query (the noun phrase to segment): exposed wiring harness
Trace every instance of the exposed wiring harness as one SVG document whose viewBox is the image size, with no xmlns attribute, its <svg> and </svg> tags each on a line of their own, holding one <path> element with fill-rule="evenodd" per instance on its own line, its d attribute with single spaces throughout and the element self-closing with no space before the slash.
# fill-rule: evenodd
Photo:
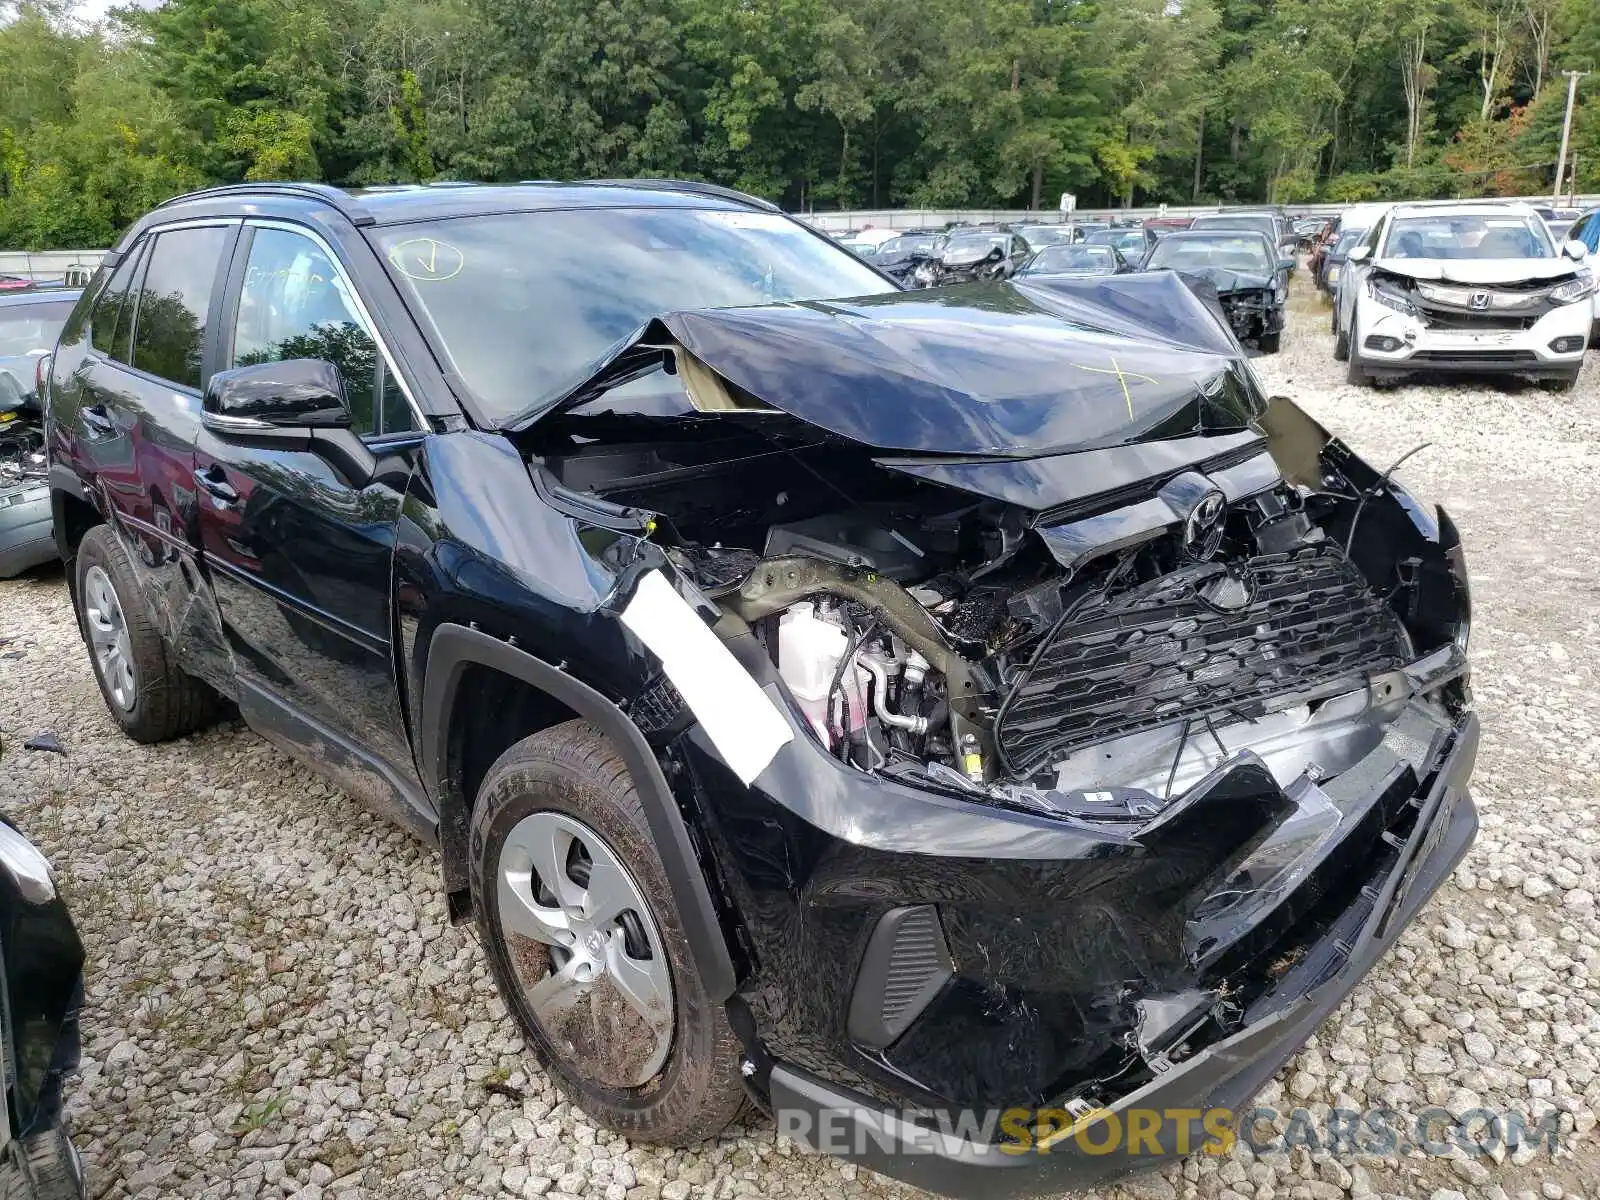
<svg viewBox="0 0 1600 1200">
<path fill-rule="evenodd" d="M 1388 484 L 1392 473 L 1413 456 L 1430 446 L 1431 442 L 1423 442 L 1403 454 L 1386 469 L 1373 487 L 1362 492 L 1352 519 L 1344 547 L 1344 556 L 1349 557 L 1358 524 L 1368 500 L 1382 493 Z"/>
</svg>

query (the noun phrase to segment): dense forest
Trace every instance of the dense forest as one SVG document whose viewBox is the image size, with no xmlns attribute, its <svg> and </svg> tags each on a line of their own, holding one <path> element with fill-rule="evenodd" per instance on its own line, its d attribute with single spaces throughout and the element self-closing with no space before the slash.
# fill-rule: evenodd
<svg viewBox="0 0 1600 1200">
<path fill-rule="evenodd" d="M 351 185 L 415 180 L 675 176 L 723 182 L 799 209 L 903 205 L 1053 207 L 1060 191 L 1074 191 L 1084 206 L 1187 201 L 1297 201 L 1524 193 L 1552 186 L 1569 69 L 1600 68 L 1600 4 L 1595 0 L 170 0 L 115 10 L 106 22 L 87 26 L 68 0 L 0 0 L 0 248 L 101 245 L 153 202 L 211 181 L 315 178 Z M 1581 189 L 1600 189 L 1600 71 L 1582 85 L 1573 136 Z"/>
</svg>

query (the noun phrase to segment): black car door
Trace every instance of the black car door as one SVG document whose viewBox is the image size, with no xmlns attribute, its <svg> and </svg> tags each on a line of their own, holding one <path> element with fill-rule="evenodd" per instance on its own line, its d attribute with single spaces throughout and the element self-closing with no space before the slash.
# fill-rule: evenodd
<svg viewBox="0 0 1600 1200">
<path fill-rule="evenodd" d="M 221 295 L 220 285 L 239 225 L 226 220 L 187 223 L 153 229 L 123 259 L 90 313 L 89 347 L 52 404 L 63 434 L 73 441 L 110 526 L 122 543 L 150 601 L 151 614 L 184 670 L 226 691 L 233 674 L 211 605 L 199 582 L 194 525 L 193 446 L 199 427 L 201 389 L 210 370 L 209 356 Z"/>
<path fill-rule="evenodd" d="M 339 368 L 353 427 L 373 455 L 368 470 L 306 450 L 230 432 L 212 422 L 198 434 L 194 478 L 201 493 L 199 525 L 205 565 L 237 667 L 241 709 L 255 728 L 315 762 L 359 798 L 415 828 L 431 824 L 431 811 L 417 784 L 393 651 L 392 562 L 397 523 L 421 424 L 370 317 L 329 245 L 309 230 L 283 224 L 247 222 L 230 275 L 219 356 L 222 369 L 293 359 L 325 359 Z"/>
</svg>

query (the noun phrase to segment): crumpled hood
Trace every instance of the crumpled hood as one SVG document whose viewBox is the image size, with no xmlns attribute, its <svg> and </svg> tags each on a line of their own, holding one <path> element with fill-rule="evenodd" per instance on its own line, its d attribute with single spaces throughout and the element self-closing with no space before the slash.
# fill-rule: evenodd
<svg viewBox="0 0 1600 1200">
<path fill-rule="evenodd" d="M 1530 259 L 1437 260 L 1387 257 L 1375 260 L 1373 266 L 1386 272 L 1425 281 L 1439 281 L 1478 285 L 1506 284 L 1533 281 L 1556 281 L 1576 275 L 1580 265 L 1569 258 Z"/>
<path fill-rule="evenodd" d="M 1243 272 L 1220 267 L 1196 266 L 1185 266 L 1181 273 L 1205 280 L 1212 285 L 1221 297 L 1236 292 L 1270 290 L 1274 285 L 1273 277 L 1255 273 Z"/>
<path fill-rule="evenodd" d="M 1020 458 L 1168 437 L 1237 430 L 1246 427 L 1265 401 L 1221 320 L 1174 275 L 1165 273 L 953 287 L 849 299 L 665 314 L 616 351 L 568 399 L 595 395 L 641 346 L 680 347 L 744 395 L 829 432 L 872 447 L 915 454 L 974 455 Z"/>
</svg>

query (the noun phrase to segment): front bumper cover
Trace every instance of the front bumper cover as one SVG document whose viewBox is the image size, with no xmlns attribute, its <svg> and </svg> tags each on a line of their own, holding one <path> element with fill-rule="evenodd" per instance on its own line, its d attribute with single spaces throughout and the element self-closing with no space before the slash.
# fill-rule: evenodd
<svg viewBox="0 0 1600 1200">
<path fill-rule="evenodd" d="M 1568 304 L 1544 313 L 1527 329 L 1443 329 L 1430 326 L 1424 318 L 1396 311 L 1363 297 L 1359 306 L 1353 348 L 1358 348 L 1363 369 L 1375 376 L 1401 376 L 1423 371 L 1558 376 L 1582 365 L 1585 349 L 1555 352 L 1550 343 L 1563 338 L 1587 338 L 1590 331 L 1588 306 L 1582 303 Z M 1373 338 L 1389 338 L 1399 345 L 1387 351 L 1368 343 Z"/>
<path fill-rule="evenodd" d="M 772 1065 L 769 1096 L 781 1130 L 818 1149 L 853 1159 L 876 1171 L 938 1193 L 983 1200 L 1086 1187 L 1152 1166 L 1205 1145 L 1216 1130 L 1205 1127 L 1203 1115 L 1219 1109 L 1240 1112 L 1361 980 L 1465 855 L 1479 827 L 1475 807 L 1466 786 L 1480 742 L 1477 718 L 1468 713 L 1456 728 L 1453 743 L 1426 793 L 1409 837 L 1385 856 L 1352 903 L 1272 989 L 1252 1002 L 1239 1031 L 1156 1075 L 1148 1083 L 1097 1112 L 1086 1138 L 1060 1138 L 1043 1149 L 980 1143 L 923 1127 L 871 1100 L 783 1062 Z M 1153 1138 L 1128 1144 L 1131 1115 L 1156 1113 Z"/>
</svg>

